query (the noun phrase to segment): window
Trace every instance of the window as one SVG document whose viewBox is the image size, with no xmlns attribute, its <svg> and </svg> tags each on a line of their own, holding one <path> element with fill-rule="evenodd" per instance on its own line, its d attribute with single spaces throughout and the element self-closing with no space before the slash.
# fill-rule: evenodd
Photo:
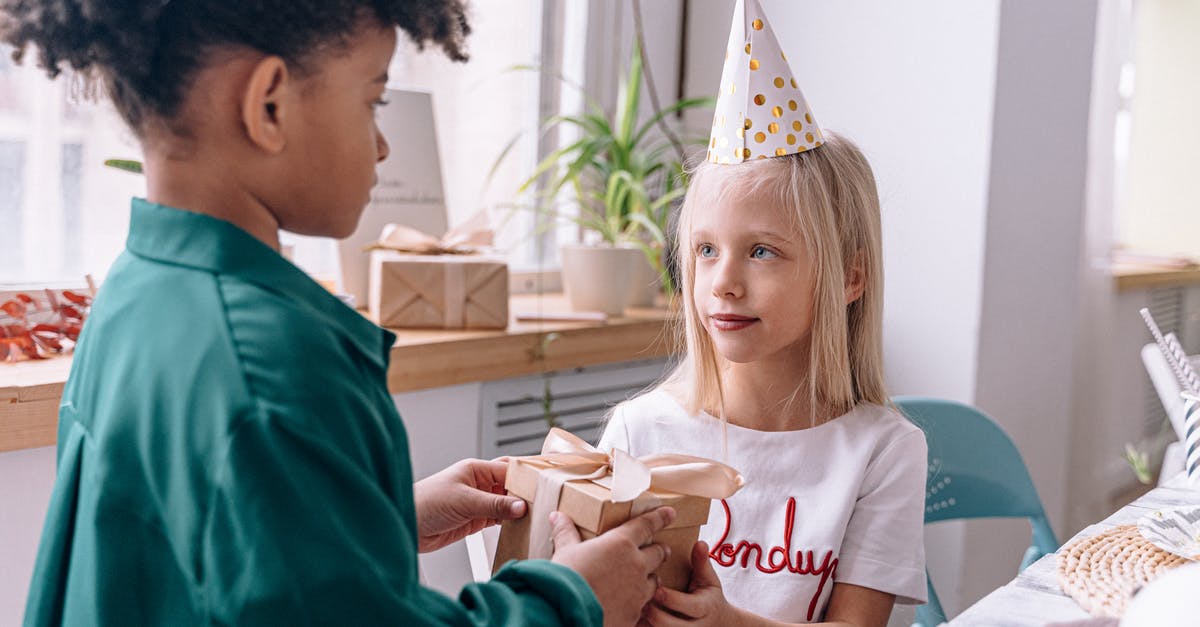
<svg viewBox="0 0 1200 627">
<path fill-rule="evenodd" d="M 1200 71 L 1200 40 L 1193 35 L 1200 27 L 1200 3 L 1163 0 L 1124 0 L 1118 4 L 1129 33 L 1122 43 L 1127 61 L 1123 69 L 1120 91 L 1123 109 L 1119 118 L 1118 203 L 1116 234 L 1119 243 L 1154 260 L 1200 260 L 1200 216 L 1195 199 L 1194 182 L 1200 161 L 1193 147 L 1200 138 L 1196 112 L 1200 107 L 1200 84 L 1194 79 Z"/>
<path fill-rule="evenodd" d="M 80 83 L 64 80 L 50 81 L 31 59 L 18 66 L 6 55 L 0 55 L 0 234 L 0 284 L 16 286 L 80 285 L 86 273 L 101 279 L 123 246 L 128 226 L 129 197 L 145 194 L 142 178 L 103 166 L 107 158 L 139 158 L 140 151 L 111 106 L 79 97 Z"/>
<path fill-rule="evenodd" d="M 472 33 L 468 39 L 469 63 L 450 62 L 435 46 L 422 51 L 402 36 L 389 72 L 389 88 L 427 90 L 432 96 L 448 225 L 454 227 L 481 211 L 487 211 L 497 229 L 496 246 L 506 252 L 513 272 L 534 270 L 556 263 L 555 238 L 565 234 L 555 231 L 541 233 L 538 216 L 531 210 L 513 210 L 517 189 L 535 166 L 539 156 L 554 147 L 537 141 L 540 120 L 557 112 L 560 82 L 530 70 L 544 65 L 557 67 L 584 53 L 560 45 L 568 33 L 581 32 L 586 23 L 586 7 L 564 10 L 559 3 L 546 3 L 541 0 L 512 0 L 503 3 L 481 2 L 472 4 Z M 337 255 L 333 241 L 285 235 L 284 242 L 294 246 L 296 262 L 315 276 L 325 278 L 337 276 Z M 491 170 L 506 146 L 519 136 L 518 142 L 492 174 Z M 563 27 L 546 27 L 563 21 Z M 392 150 L 404 150 L 393 143 Z"/>
<path fill-rule="evenodd" d="M 108 102 L 95 103 L 75 96 L 69 80 L 49 80 L 29 57 L 20 67 L 0 54 L 0 204 L 0 286 L 32 286 L 80 282 L 88 272 L 100 280 L 123 247 L 128 227 L 129 198 L 146 194 L 142 177 L 103 166 L 105 158 L 141 159 L 136 142 Z M 533 212 L 520 211 L 505 219 L 504 207 L 513 203 L 515 190 L 537 161 L 536 126 L 550 112 L 541 107 L 548 83 L 535 72 L 513 68 L 539 66 L 545 51 L 555 50 L 560 32 L 542 32 L 543 12 L 562 10 L 540 0 L 514 0 L 507 2 L 479 2 L 472 6 L 471 62 L 464 64 L 452 63 L 434 46 L 421 53 L 403 35 L 390 71 L 392 87 L 423 89 L 432 92 L 449 225 L 455 225 L 482 209 L 489 209 L 499 226 L 498 245 L 509 252 L 514 269 L 536 267 L 543 262 L 555 235 L 536 236 Z M 316 275 L 329 278 L 337 273 L 337 255 L 333 241 L 284 234 L 283 242 L 295 247 L 297 263 Z M 506 144 L 521 130 L 527 134 L 491 178 L 488 174 Z"/>
</svg>

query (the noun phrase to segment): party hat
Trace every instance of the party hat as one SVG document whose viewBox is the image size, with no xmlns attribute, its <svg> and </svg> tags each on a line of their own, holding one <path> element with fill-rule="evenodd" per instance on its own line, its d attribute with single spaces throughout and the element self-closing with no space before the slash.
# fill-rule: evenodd
<svg viewBox="0 0 1200 627">
<path fill-rule="evenodd" d="M 818 147 L 823 143 L 823 136 L 792 74 L 786 58 L 757 0 L 738 0 L 734 12 L 708 151 L 708 160 L 713 163 L 730 164 L 757 158 L 780 156 L 802 152 Z"/>
</svg>

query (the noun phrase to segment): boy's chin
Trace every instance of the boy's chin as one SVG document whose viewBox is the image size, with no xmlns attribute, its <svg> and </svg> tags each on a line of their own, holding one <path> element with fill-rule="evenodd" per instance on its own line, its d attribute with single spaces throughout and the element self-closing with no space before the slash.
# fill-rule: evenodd
<svg viewBox="0 0 1200 627">
<path fill-rule="evenodd" d="M 357 229 L 358 221 L 356 220 L 352 223 L 338 225 L 334 228 L 332 228 L 330 233 L 324 236 L 339 240 L 347 238 L 353 234 Z"/>
</svg>

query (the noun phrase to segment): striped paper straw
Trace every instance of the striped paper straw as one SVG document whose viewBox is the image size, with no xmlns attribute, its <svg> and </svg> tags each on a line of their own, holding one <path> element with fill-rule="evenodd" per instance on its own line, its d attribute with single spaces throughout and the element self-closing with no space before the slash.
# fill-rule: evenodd
<svg viewBox="0 0 1200 627">
<path fill-rule="evenodd" d="M 1184 447 L 1185 451 L 1185 468 L 1188 480 L 1191 485 L 1200 485 L 1200 397 L 1185 393 L 1184 425 L 1185 429 Z"/>
<path fill-rule="evenodd" d="M 1163 335 L 1147 308 L 1143 308 L 1139 311 L 1169 366 L 1175 375 L 1182 390 L 1196 394 L 1200 394 L 1200 390 L 1194 389 L 1179 360 Z M 1187 363 L 1186 356 L 1182 363 Z"/>
<path fill-rule="evenodd" d="M 1200 394 L 1200 378 L 1192 366 L 1190 360 L 1174 333 L 1167 333 L 1164 338 L 1172 355 L 1178 364 L 1186 382 L 1185 389 L 1195 394 Z"/>
</svg>

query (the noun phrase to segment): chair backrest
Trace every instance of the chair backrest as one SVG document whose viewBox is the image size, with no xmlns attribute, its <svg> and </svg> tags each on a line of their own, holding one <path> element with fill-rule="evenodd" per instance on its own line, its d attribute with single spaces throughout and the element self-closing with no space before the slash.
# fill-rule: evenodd
<svg viewBox="0 0 1200 627">
<path fill-rule="evenodd" d="M 1049 524 L 1035 487 L 1019 452 L 1007 434 L 990 418 L 975 408 L 949 400 L 919 397 L 896 397 L 892 401 L 911 421 L 925 432 L 928 448 L 928 464 L 925 523 L 974 518 L 1023 517 L 1031 520 L 1032 542 L 1022 561 L 1022 569 L 1043 555 L 1057 550 L 1058 543 Z M 918 624 L 935 625 L 946 619 L 931 582 L 927 583 L 930 602 L 917 610 Z"/>
</svg>

